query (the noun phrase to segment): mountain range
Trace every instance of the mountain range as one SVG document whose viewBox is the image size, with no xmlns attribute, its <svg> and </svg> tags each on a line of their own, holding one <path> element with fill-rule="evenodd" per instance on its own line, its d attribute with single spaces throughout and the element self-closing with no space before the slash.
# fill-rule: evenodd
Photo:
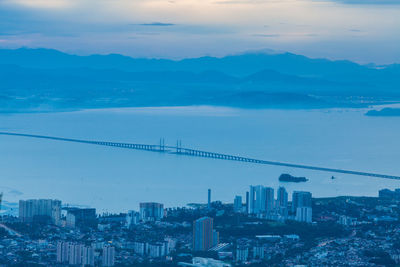
<svg viewBox="0 0 400 267">
<path fill-rule="evenodd" d="M 276 54 L 254 53 L 228 56 L 220 58 L 207 57 L 179 60 L 135 58 L 115 54 L 83 56 L 71 55 L 55 50 L 22 48 L 13 50 L 9 49 L 0 50 L 0 111 L 63 110 L 67 109 L 144 106 L 181 105 L 220 105 L 247 108 L 318 108 L 340 106 L 363 106 L 367 104 L 397 101 L 400 97 L 400 65 L 395 64 L 381 67 L 359 65 L 349 61 L 332 61 L 324 59 L 313 59 L 289 53 Z"/>
</svg>

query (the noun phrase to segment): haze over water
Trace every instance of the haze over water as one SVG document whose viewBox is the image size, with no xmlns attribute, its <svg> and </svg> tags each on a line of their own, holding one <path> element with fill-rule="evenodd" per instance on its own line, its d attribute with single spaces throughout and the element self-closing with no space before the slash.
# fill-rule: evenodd
<svg viewBox="0 0 400 267">
<path fill-rule="evenodd" d="M 252 157 L 261 159 L 387 174 L 400 175 L 399 148 L 400 117 L 364 117 L 365 109 L 285 110 L 248 110 L 214 107 L 162 107 L 158 108 L 136 108 L 93 110 L 58 113 L 0 114 L 0 131 L 5 131 L 73 138 L 122 142 L 158 144 L 160 137 L 165 138 L 167 144 L 174 145 L 177 139 L 182 139 L 183 146 L 209 151 Z M 1 188 L 5 194 L 4 199 L 11 202 L 29 198 L 57 198 L 68 204 L 79 204 L 98 208 L 99 212 L 120 212 L 138 208 L 138 202 L 153 201 L 164 203 L 167 207 L 180 206 L 193 202 L 206 202 L 208 188 L 212 189 L 213 199 L 231 203 L 236 194 L 244 195 L 250 184 L 261 184 L 276 188 L 282 184 L 289 190 L 308 190 L 316 197 L 346 195 L 361 195 L 376 196 L 380 188 L 400 188 L 400 181 L 389 180 L 340 174 L 335 174 L 282 167 L 181 156 L 75 143 L 6 136 L 0 136 L 0 166 Z M 289 173 L 296 176 L 305 176 L 311 180 L 302 184 L 279 183 L 278 178 L 281 173 Z M 332 180 L 332 174 L 338 179 Z"/>
</svg>

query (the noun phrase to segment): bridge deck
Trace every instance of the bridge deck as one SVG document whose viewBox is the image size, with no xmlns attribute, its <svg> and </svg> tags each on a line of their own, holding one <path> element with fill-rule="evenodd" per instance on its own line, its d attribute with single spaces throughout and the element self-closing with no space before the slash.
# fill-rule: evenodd
<svg viewBox="0 0 400 267">
<path fill-rule="evenodd" d="M 101 141 L 85 140 L 66 138 L 48 136 L 6 132 L 0 132 L 0 135 L 16 136 L 23 137 L 46 139 L 52 140 L 81 143 L 115 147 L 140 150 L 150 151 L 162 153 L 174 153 L 180 155 L 193 156 L 207 158 L 236 161 L 259 164 L 289 167 L 292 168 L 298 168 L 326 172 L 347 174 L 365 176 L 388 179 L 400 180 L 400 176 L 389 175 L 366 172 L 339 169 L 297 164 L 274 161 L 270 161 L 225 154 L 218 153 L 185 148 L 178 146 L 168 146 L 162 145 L 140 144 L 124 143 Z"/>
</svg>

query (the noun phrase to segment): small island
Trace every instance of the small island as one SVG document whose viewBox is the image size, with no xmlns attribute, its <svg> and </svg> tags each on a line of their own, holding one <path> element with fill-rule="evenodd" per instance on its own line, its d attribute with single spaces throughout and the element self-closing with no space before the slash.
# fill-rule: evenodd
<svg viewBox="0 0 400 267">
<path fill-rule="evenodd" d="M 284 182 L 293 182 L 297 183 L 302 182 L 307 182 L 308 180 L 307 178 L 303 177 L 296 177 L 289 174 L 281 174 L 279 178 L 279 181 Z"/>
<path fill-rule="evenodd" d="M 380 116 L 385 117 L 400 116 L 400 108 L 384 108 L 381 110 L 371 110 L 369 111 L 364 115 L 369 116 Z"/>
</svg>

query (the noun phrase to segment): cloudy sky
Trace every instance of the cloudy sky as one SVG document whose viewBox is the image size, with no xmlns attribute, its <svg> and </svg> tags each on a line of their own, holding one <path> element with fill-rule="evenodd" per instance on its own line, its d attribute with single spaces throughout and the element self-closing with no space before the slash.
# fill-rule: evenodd
<svg viewBox="0 0 400 267">
<path fill-rule="evenodd" d="M 97 53 L 119 53 L 136 57 L 151 57 L 174 58 L 194 57 L 207 55 L 220 56 L 248 51 L 269 49 L 277 51 L 288 51 L 313 57 L 321 57 L 335 59 L 348 59 L 362 63 L 374 62 L 380 64 L 400 62 L 400 0 L 0 0 L 0 48 L 35 47 L 51 48 L 82 55 Z"/>
</svg>

